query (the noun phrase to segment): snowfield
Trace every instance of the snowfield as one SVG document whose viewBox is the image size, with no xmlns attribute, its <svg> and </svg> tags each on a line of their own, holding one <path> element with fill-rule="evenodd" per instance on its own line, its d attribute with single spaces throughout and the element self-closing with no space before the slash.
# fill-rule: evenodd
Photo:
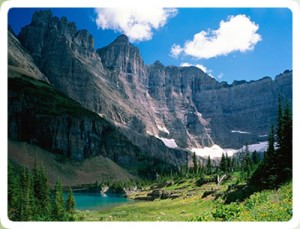
<svg viewBox="0 0 300 229">
<path fill-rule="evenodd" d="M 166 146 L 170 148 L 178 148 L 177 144 L 176 143 L 175 139 L 169 139 L 160 137 L 156 135 L 155 136 L 155 137 L 161 140 L 165 145 Z"/>
<path fill-rule="evenodd" d="M 195 153 L 198 157 L 199 156 L 207 158 L 209 155 L 211 159 L 216 158 L 220 158 L 222 155 L 227 153 L 228 156 L 233 156 L 236 152 L 237 154 L 238 150 L 232 149 L 224 149 L 220 147 L 221 146 L 215 144 L 211 147 L 197 148 L 192 148 L 192 150 L 191 151 Z"/>
<path fill-rule="evenodd" d="M 256 144 L 248 145 L 248 149 L 251 153 L 252 152 L 256 150 L 258 152 L 262 152 L 266 151 L 268 146 L 268 142 L 267 141 L 265 142 L 261 142 Z M 240 150 L 241 151 L 245 151 L 246 147 L 247 146 L 243 146 Z"/>
<path fill-rule="evenodd" d="M 241 152 L 245 152 L 246 148 L 246 146 L 241 147 L 243 148 L 237 149 L 224 149 L 220 147 L 221 146 L 215 144 L 211 147 L 197 148 L 192 148 L 191 151 L 195 153 L 198 157 L 199 156 L 207 158 L 209 155 L 211 159 L 220 158 L 221 158 L 222 154 L 226 154 L 226 152 L 228 156 L 232 156 L 236 153 Z M 268 142 L 260 142 L 260 143 L 249 145 L 248 144 L 248 148 L 249 152 L 252 152 L 256 150 L 258 152 L 262 152 L 266 151 L 268 146 Z"/>
</svg>

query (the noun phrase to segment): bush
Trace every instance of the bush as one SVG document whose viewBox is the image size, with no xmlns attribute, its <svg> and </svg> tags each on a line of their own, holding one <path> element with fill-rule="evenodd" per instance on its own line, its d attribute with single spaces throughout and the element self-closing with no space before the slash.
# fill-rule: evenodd
<svg viewBox="0 0 300 229">
<path fill-rule="evenodd" d="M 265 191 L 256 193 L 250 196 L 245 202 L 245 207 L 246 209 L 241 216 L 246 218 L 250 221 L 289 221 L 292 217 L 292 191 L 291 184 L 282 186 L 278 191 Z"/>
<path fill-rule="evenodd" d="M 216 208 L 212 213 L 212 217 L 213 216 L 215 220 L 220 221 L 230 221 L 234 220 L 238 218 L 243 208 L 240 204 L 236 203 L 232 203 L 228 205 L 221 205 Z"/>
<path fill-rule="evenodd" d="M 291 182 L 282 186 L 277 190 L 265 190 L 261 192 L 257 192 L 251 195 L 251 196 L 241 203 L 233 202 L 229 204 L 221 204 L 217 205 L 216 209 L 210 213 L 205 213 L 190 220 L 195 221 L 289 221 L 292 217 L 293 213 L 292 204 L 292 184 Z"/>
</svg>

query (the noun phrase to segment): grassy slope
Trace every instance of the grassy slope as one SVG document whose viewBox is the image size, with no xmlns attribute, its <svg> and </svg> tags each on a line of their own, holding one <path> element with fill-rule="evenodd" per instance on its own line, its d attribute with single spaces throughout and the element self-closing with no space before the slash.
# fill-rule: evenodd
<svg viewBox="0 0 300 229">
<path fill-rule="evenodd" d="M 183 183 L 174 185 L 164 188 L 164 190 L 172 191 L 179 190 L 186 194 L 190 191 L 196 192 L 196 195 L 189 197 L 184 197 L 175 199 L 171 199 L 148 201 L 140 201 L 133 203 L 123 205 L 103 211 L 95 212 L 97 211 L 77 211 L 77 220 L 94 221 L 164 221 L 185 221 L 189 220 L 194 216 L 202 212 L 213 210 L 214 205 L 212 201 L 206 201 L 212 199 L 212 197 L 207 197 L 204 201 L 201 197 L 205 190 L 210 190 L 214 184 L 209 184 L 205 187 L 199 188 L 195 188 L 195 179 L 188 179 Z"/>
<path fill-rule="evenodd" d="M 170 186 L 164 190 L 181 190 L 184 195 L 176 199 L 167 199 L 163 200 L 159 199 L 147 202 L 143 201 L 123 205 L 110 209 L 102 211 L 76 211 L 76 220 L 81 221 L 287 221 L 291 219 L 292 215 L 292 183 L 284 184 L 279 190 L 268 190 L 256 193 L 252 195 L 244 201 L 240 203 L 225 204 L 223 198 L 226 192 L 228 185 L 232 184 L 232 181 L 225 182 L 215 194 L 203 197 L 204 192 L 216 187 L 215 183 L 209 183 L 199 187 L 195 186 L 195 179 L 188 179 L 183 183 Z M 195 193 L 192 197 L 187 195 L 191 191 Z"/>
</svg>

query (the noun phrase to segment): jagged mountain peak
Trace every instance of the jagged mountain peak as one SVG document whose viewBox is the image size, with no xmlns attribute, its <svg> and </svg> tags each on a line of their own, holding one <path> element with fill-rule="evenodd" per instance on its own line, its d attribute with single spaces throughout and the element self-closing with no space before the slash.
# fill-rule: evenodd
<svg viewBox="0 0 300 229">
<path fill-rule="evenodd" d="M 106 46 L 97 50 L 97 52 L 100 57 L 102 61 L 103 66 L 111 70 L 120 70 L 126 73 L 133 73 L 138 75 L 138 71 L 144 68 L 144 63 L 139 49 L 130 43 L 128 37 L 123 34 L 116 38 L 113 42 Z"/>
<path fill-rule="evenodd" d="M 90 33 L 86 30 L 78 30 L 75 23 L 70 21 L 65 17 L 57 18 L 59 17 L 54 16 L 50 10 L 44 10 L 40 11 L 37 11 L 33 14 L 31 23 L 28 25 L 22 28 L 18 36 L 18 38 L 23 45 L 32 55 L 35 60 L 39 65 L 42 53 L 43 52 L 48 52 L 52 49 L 64 49 L 67 53 L 66 46 L 71 46 L 68 48 L 73 50 L 77 49 L 79 53 L 80 52 L 86 54 L 86 52 L 94 50 L 94 39 Z"/>
<path fill-rule="evenodd" d="M 119 35 L 115 40 L 114 40 L 112 44 L 129 44 L 129 38 L 124 34 Z"/>
<path fill-rule="evenodd" d="M 50 10 L 37 10 L 39 11 L 35 11 L 32 17 L 32 20 L 31 25 L 44 25 L 44 26 L 48 24 L 52 19 L 53 18 L 52 11 Z"/>
<path fill-rule="evenodd" d="M 152 65 L 156 67 L 164 67 L 164 65 L 158 60 L 156 60 Z"/>
</svg>

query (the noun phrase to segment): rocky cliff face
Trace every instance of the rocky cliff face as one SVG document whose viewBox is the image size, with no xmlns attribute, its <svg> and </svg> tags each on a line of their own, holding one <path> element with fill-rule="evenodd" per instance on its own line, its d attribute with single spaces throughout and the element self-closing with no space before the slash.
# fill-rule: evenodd
<svg viewBox="0 0 300 229">
<path fill-rule="evenodd" d="M 66 18 L 53 17 L 50 11 L 38 11 L 33 16 L 31 24 L 22 29 L 18 37 L 22 44 L 28 51 L 41 71 L 58 90 L 62 91 L 87 108 L 110 120 L 136 145 L 146 147 L 149 153 L 159 149 L 158 145 L 163 143 L 170 148 L 199 148 L 216 144 L 224 147 L 239 148 L 243 145 L 265 140 L 265 136 L 276 117 L 277 105 L 276 101 L 279 95 L 292 101 L 292 72 L 288 71 L 273 79 L 267 77 L 260 80 L 251 82 L 237 81 L 230 85 L 226 83 L 220 83 L 196 67 L 186 67 L 164 66 L 158 61 L 149 66 L 145 65 L 138 49 L 128 42 L 128 38 L 123 34 L 109 45 L 95 51 L 92 36 L 85 30 L 78 31 L 74 23 L 68 22 Z"/>
<path fill-rule="evenodd" d="M 94 50 L 94 41 L 92 36 L 85 30 L 77 30 L 76 25 L 67 21 L 65 17 L 60 18 L 53 17 L 51 11 L 38 11 L 34 13 L 31 24 L 23 28 L 18 37 L 22 44 L 31 54 L 35 62 L 39 68 L 47 77 L 51 83 L 58 89 L 65 92 L 72 98 L 80 102 L 85 106 L 91 109 L 97 109 L 103 102 L 97 94 L 100 89 L 95 76 L 98 74 L 104 74 L 104 70 L 99 57 Z M 93 102 L 94 100 L 98 107 L 93 107 Z"/>
<path fill-rule="evenodd" d="M 109 158 L 133 174 L 143 176 L 153 176 L 156 171 L 162 171 L 163 167 L 175 168 L 187 163 L 188 156 L 186 152 L 169 150 L 156 139 L 156 145 L 153 145 L 155 141 L 149 140 L 155 150 L 140 147 L 134 144 L 113 125 L 95 113 L 83 107 L 78 103 L 61 93 L 55 90 L 52 86 L 41 81 L 36 81 L 24 76 L 9 78 L 8 85 L 8 97 L 9 101 L 8 112 L 8 135 L 11 140 L 20 141 L 24 141 L 42 148 L 54 153 L 76 161 L 80 161 L 100 155 Z M 140 140 L 145 141 L 148 143 L 146 137 L 141 137 Z"/>
<path fill-rule="evenodd" d="M 230 147 L 237 148 L 243 145 L 266 140 L 271 124 L 276 122 L 277 112 L 277 105 L 278 95 L 287 98 L 291 103 L 292 79 L 292 72 L 287 72 L 277 77 L 275 81 L 268 77 L 266 77 L 260 80 L 251 82 L 246 82 L 236 85 L 232 85 L 228 87 L 224 88 L 208 90 L 203 91 L 195 95 L 194 100 L 197 105 L 197 109 L 202 111 L 203 116 L 208 120 L 210 120 L 212 132 L 212 138 L 220 145 L 224 147 Z M 282 91 L 278 89 L 282 87 Z"/>
<path fill-rule="evenodd" d="M 33 59 L 31 55 L 27 52 L 15 36 L 11 31 L 8 31 L 8 68 L 20 73 L 20 72 L 24 74 L 29 75 L 33 78 L 44 81 L 49 82 L 47 78 L 39 69 L 35 64 Z"/>
</svg>

